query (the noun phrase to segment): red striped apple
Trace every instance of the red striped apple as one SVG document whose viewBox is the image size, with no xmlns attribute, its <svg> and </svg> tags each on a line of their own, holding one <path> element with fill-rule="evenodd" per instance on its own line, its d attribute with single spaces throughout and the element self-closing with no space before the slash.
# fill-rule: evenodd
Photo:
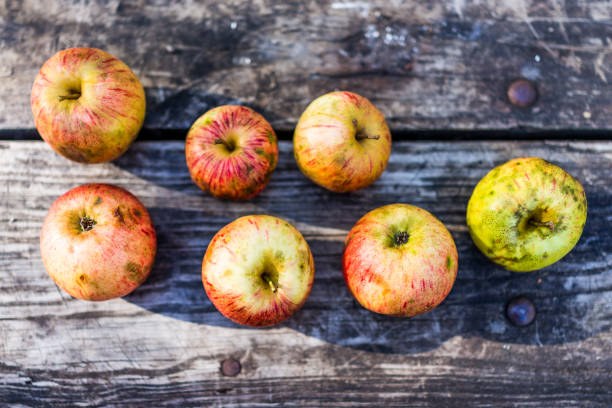
<svg viewBox="0 0 612 408">
<path fill-rule="evenodd" d="M 213 238 L 208 247 L 202 263 L 202 280 L 207 295 L 218 310 L 225 316 L 235 322 L 243 325 L 260 327 L 274 325 L 288 318 L 301 308 L 310 293 L 314 278 L 314 262 L 309 246 L 298 230 L 285 220 L 267 215 L 252 215 L 239 218 L 221 229 Z"/>
<path fill-rule="evenodd" d="M 72 296 L 85 300 L 98 301 L 125 296 L 145 281 L 152 268 L 156 252 L 156 234 L 147 210 L 135 196 L 120 187 L 104 184 L 87 184 L 75 188 L 65 193 L 53 203 L 43 223 L 40 240 L 41 255 L 46 270 L 56 284 Z"/>
<path fill-rule="evenodd" d="M 71 48 L 58 52 L 45 62 L 35 80 L 31 91 L 31 106 L 37 130 L 43 139 L 58 153 L 71 160 L 84 163 L 97 163 L 113 160 L 125 152 L 136 137 L 143 123 L 145 114 L 145 95 L 142 85 L 129 67 L 117 58 L 101 50 L 93 48 Z"/>
<path fill-rule="evenodd" d="M 260 193 L 266 186 L 278 160 L 278 152 L 277 139 L 274 131 L 270 125 L 260 114 L 245 106 L 226 105 L 211 109 L 203 115 L 191 126 L 186 139 L 185 151 L 187 164 L 192 180 L 203 190 L 218 198 L 236 200 L 250 199 Z"/>
<path fill-rule="evenodd" d="M 334 192 L 348 192 L 366 187 L 378 179 L 385 169 L 390 155 L 391 145 L 391 136 L 383 115 L 368 99 L 350 92 L 331 92 L 316 99 L 305 109 L 298 122 L 293 136 L 294 153 L 298 166 L 303 173 L 315 183 Z"/>
<path fill-rule="evenodd" d="M 587 204 L 584 190 L 580 183 L 561 168 L 540 158 L 531 157 L 514 159 L 491 170 L 475 187 L 467 206 L 467 223 L 470 234 L 475 244 L 488 258 L 509 270 L 520 272 L 532 271 L 543 268 L 556 262 L 569 253 L 579 240 L 587 217 Z"/>
<path fill-rule="evenodd" d="M 351 292 L 362 306 L 376 313 L 404 317 L 410 317 L 429 311 L 441 303 L 451 291 L 456 278 L 458 266 L 458 253 L 452 236 L 442 223 L 426 210 L 406 204 L 391 204 L 371 211 L 362 217 L 350 231 L 346 239 L 343 260 L 343 269 L 345 281 Z"/>
</svg>

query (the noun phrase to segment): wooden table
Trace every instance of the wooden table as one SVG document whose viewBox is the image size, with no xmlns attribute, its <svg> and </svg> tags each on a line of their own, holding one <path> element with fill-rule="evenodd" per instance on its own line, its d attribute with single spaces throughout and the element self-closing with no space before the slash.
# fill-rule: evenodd
<svg viewBox="0 0 612 408">
<path fill-rule="evenodd" d="M 158 407 L 219 406 L 352 406 L 612 407 L 612 117 L 612 5 L 606 1 L 411 1 L 241 1 L 219 2 L 124 1 L 75 3 L 67 0 L 51 2 L 6 2 L 0 6 L 0 266 L 0 406 L 23 407 L 113 406 Z M 147 205 L 157 229 L 159 244 L 155 268 L 146 283 L 127 297 L 97 304 L 74 299 L 56 287 L 43 269 L 38 244 L 41 223 L 51 203 L 66 190 L 86 182 L 109 182 L 129 189 Z M 488 261 L 472 244 L 465 225 L 465 207 L 475 183 L 494 166 L 517 156 L 539 156 L 561 165 L 585 185 L 590 215 L 580 242 L 565 259 L 541 271 L 523 274 L 508 272 Z M 29 108 L 29 89 L 40 65 L 57 50 L 78 44 L 104 48 L 130 64 L 146 87 L 149 111 L 139 139 L 118 161 L 100 165 L 78 165 L 59 156 L 37 137 Z M 410 202 L 435 213 L 451 230 L 460 252 L 458 279 L 448 299 L 434 311 L 411 319 L 386 318 L 361 309 L 344 286 L 341 269 L 342 242 L 353 223 L 368 210 L 392 202 Z M 315 285 L 305 307 L 287 322 L 270 329 L 248 329 L 231 323 L 216 311 L 202 289 L 199 266 L 207 244 L 218 229 L 240 215 L 262 212 L 283 217 L 296 224 L 312 247 L 316 265 Z M 342 196 L 319 189 L 299 173 L 292 156 L 291 131 L 303 108 L 315 97 L 333 89 L 348 89 L 369 97 L 386 115 L 395 140 L 388 169 L 374 186 Z M 191 122 L 210 107 L 228 103 L 249 104 L 269 119 L 281 138 L 279 164 L 265 192 L 247 203 L 221 202 L 203 193 L 190 181 L 184 159 L 184 135 Z M 538 308 L 535 323 L 522 329 L 511 325 L 503 313 L 508 299 L 525 294 Z M 536 85 L 539 98 L 530 108 L 518 109 L 506 100 L 506 86 L 524 76 Z M 219 366 L 229 358 L 241 364 L 238 376 L 224 376 Z"/>
</svg>

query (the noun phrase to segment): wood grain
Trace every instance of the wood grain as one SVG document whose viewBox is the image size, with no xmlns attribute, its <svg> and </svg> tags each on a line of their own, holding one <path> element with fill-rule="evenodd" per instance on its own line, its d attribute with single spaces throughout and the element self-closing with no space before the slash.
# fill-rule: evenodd
<svg viewBox="0 0 612 408">
<path fill-rule="evenodd" d="M 611 142 L 407 142 L 395 143 L 388 169 L 372 187 L 344 196 L 317 188 L 297 171 L 288 141 L 280 144 L 279 165 L 265 191 L 254 200 L 243 203 L 221 202 L 199 191 L 189 178 L 181 142 L 137 143 L 119 160 L 105 165 L 80 165 L 61 158 L 42 142 L 0 142 L 0 402 L 15 407 L 54 406 L 224 406 L 239 407 L 270 406 L 472 406 L 481 407 L 574 406 L 609 407 L 612 403 L 612 232 L 610 228 L 612 151 Z M 45 273 L 39 255 L 38 234 L 47 209 L 58 196 L 76 185 L 93 181 L 115 183 L 135 193 L 149 209 L 158 232 L 159 246 L 155 269 L 145 284 L 124 299 L 95 303 L 76 300 L 59 290 Z M 539 156 L 561 165 L 584 184 L 589 204 L 589 218 L 581 241 L 565 259 L 541 271 L 523 274 L 504 271 L 485 259 L 472 244 L 465 226 L 465 205 L 477 181 L 493 166 L 517 156 Z M 456 240 L 460 256 L 459 277 L 448 299 L 437 309 L 413 319 L 394 319 L 375 315 L 359 307 L 345 288 L 341 272 L 342 241 L 351 226 L 365 211 L 391 202 L 407 202 L 426 208 L 445 222 Z M 312 294 L 303 309 L 287 322 L 275 328 L 257 330 L 239 327 L 221 316 L 206 297 L 200 278 L 201 260 L 209 240 L 219 228 L 236 217 L 251 213 L 268 213 L 287 218 L 299 228 L 312 247 L 317 271 Z M 534 301 L 538 314 L 534 324 L 525 328 L 512 327 L 504 317 L 505 302 L 522 293 Z M 242 372 L 234 378 L 221 376 L 219 363 L 230 356 L 242 362 Z"/>
<path fill-rule="evenodd" d="M 6 1 L 0 7 L 0 130 L 34 128 L 28 101 L 32 82 L 43 62 L 58 50 L 73 46 L 92 46 L 102 48 L 123 59 L 135 71 L 146 87 L 148 107 L 145 129 L 187 129 L 200 114 L 219 104 L 248 104 L 263 114 L 280 131 L 291 131 L 305 106 L 318 95 L 337 89 L 351 90 L 370 98 L 382 110 L 394 131 L 421 129 L 439 130 L 492 129 L 501 130 L 612 129 L 612 42 L 612 3 L 607 1 L 557 0 L 512 0 L 506 1 L 470 0 L 411 2 L 379 0 L 363 1 L 306 0 L 272 1 L 154 1 L 125 0 L 76 2 L 71 0 L 44 1 Z M 540 97 L 530 109 L 517 109 L 508 104 L 505 94 L 507 86 L 519 76 L 534 80 Z"/>
</svg>

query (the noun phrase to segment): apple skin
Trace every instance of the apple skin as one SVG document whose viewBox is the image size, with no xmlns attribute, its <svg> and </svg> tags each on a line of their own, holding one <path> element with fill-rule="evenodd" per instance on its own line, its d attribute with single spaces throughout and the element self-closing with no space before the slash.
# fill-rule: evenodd
<svg viewBox="0 0 612 408">
<path fill-rule="evenodd" d="M 189 130 L 186 140 L 185 151 L 187 165 L 192 179 L 202 190 L 210 193 L 217 198 L 235 200 L 245 200 L 254 197 L 265 188 L 278 161 L 278 148 L 276 134 L 264 117 L 248 107 L 235 105 L 224 105 L 210 110 L 196 120 Z"/>
<path fill-rule="evenodd" d="M 288 318 L 302 307 L 309 295 L 314 279 L 314 261 L 309 246 L 299 231 L 288 222 L 276 217 L 264 215 L 249 215 L 237 219 L 219 230 L 208 246 L 202 265 L 202 280 L 207 295 L 218 310 L 226 317 L 237 323 L 248 326 L 261 327 L 275 325 Z"/>
<path fill-rule="evenodd" d="M 371 211 L 364 215 L 353 227 L 346 238 L 343 259 L 343 273 L 346 284 L 359 303 L 368 310 L 381 314 L 402 317 L 412 317 L 431 310 L 442 302 L 450 292 L 454 284 L 458 268 L 458 253 L 452 236 L 443 224 L 429 212 L 416 206 L 398 203 L 384 206 Z"/>
<path fill-rule="evenodd" d="M 561 168 L 540 158 L 531 157 L 514 159 L 491 170 L 476 186 L 468 203 L 466 216 L 469 232 L 476 246 L 491 260 L 511 271 L 526 272 L 543 268 L 559 260 L 573 248 L 581 236 L 587 215 L 587 204 L 584 190 L 580 183 Z"/>
<path fill-rule="evenodd" d="M 35 80 L 31 91 L 31 106 L 37 130 L 43 139 L 58 153 L 71 160 L 83 163 L 98 163 L 113 160 L 125 152 L 136 137 L 144 121 L 146 103 L 144 89 L 136 76 L 122 61 L 104 51 L 93 48 L 71 48 L 58 52 L 45 62 Z"/>
<path fill-rule="evenodd" d="M 350 92 L 331 92 L 316 99 L 308 106 L 299 119 L 293 136 L 294 154 L 298 166 L 304 175 L 317 184 L 334 192 L 350 192 L 368 186 L 378 179 L 385 169 L 391 152 L 391 135 L 383 115 L 368 99 Z"/>
<path fill-rule="evenodd" d="M 106 184 L 86 184 L 72 189 L 61 196 L 51 205 L 42 227 L 40 241 L 41 256 L 47 272 L 59 287 L 76 298 L 93 301 L 100 301 L 124 296 L 131 292 L 146 280 L 153 266 L 156 252 L 156 233 L 147 210 L 135 196 L 120 187 Z"/>
</svg>

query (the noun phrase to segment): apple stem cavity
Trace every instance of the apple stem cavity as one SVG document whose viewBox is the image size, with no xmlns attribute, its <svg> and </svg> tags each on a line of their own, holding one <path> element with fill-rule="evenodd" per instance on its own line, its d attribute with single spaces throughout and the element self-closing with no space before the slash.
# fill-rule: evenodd
<svg viewBox="0 0 612 408">
<path fill-rule="evenodd" d="M 235 145 L 233 142 L 224 140 L 222 139 L 215 139 L 214 142 L 215 145 L 219 144 L 223 144 L 229 152 L 233 152 L 235 149 Z"/>
<path fill-rule="evenodd" d="M 363 130 L 358 128 L 358 122 L 356 119 L 352 119 L 352 123 L 355 128 L 356 131 L 355 138 L 358 142 L 365 139 L 369 139 L 376 140 L 380 139 L 380 135 L 370 135 L 366 134 Z"/>
<path fill-rule="evenodd" d="M 70 100 L 75 100 L 79 98 L 80 98 L 81 94 L 79 91 L 73 90 L 69 90 L 68 93 L 69 91 L 68 95 L 62 95 L 58 96 L 59 101 Z"/>
<path fill-rule="evenodd" d="M 403 245 L 407 243 L 409 239 L 409 235 L 407 232 L 403 231 L 399 232 L 397 232 L 394 236 L 394 240 L 396 245 L 398 246 Z"/>
<path fill-rule="evenodd" d="M 261 275 L 261 277 L 270 287 L 273 293 L 276 293 L 278 289 L 278 288 L 274 283 L 270 277 L 267 273 L 265 273 Z"/>
<path fill-rule="evenodd" d="M 549 229 L 552 231 L 554 230 L 555 225 L 552 221 L 548 221 L 544 222 L 533 219 L 530 219 L 529 222 L 532 226 L 539 227 L 545 227 Z"/>
<path fill-rule="evenodd" d="M 82 216 L 79 221 L 81 229 L 84 232 L 91 231 L 93 228 L 97 223 L 95 220 L 88 216 Z"/>
</svg>

